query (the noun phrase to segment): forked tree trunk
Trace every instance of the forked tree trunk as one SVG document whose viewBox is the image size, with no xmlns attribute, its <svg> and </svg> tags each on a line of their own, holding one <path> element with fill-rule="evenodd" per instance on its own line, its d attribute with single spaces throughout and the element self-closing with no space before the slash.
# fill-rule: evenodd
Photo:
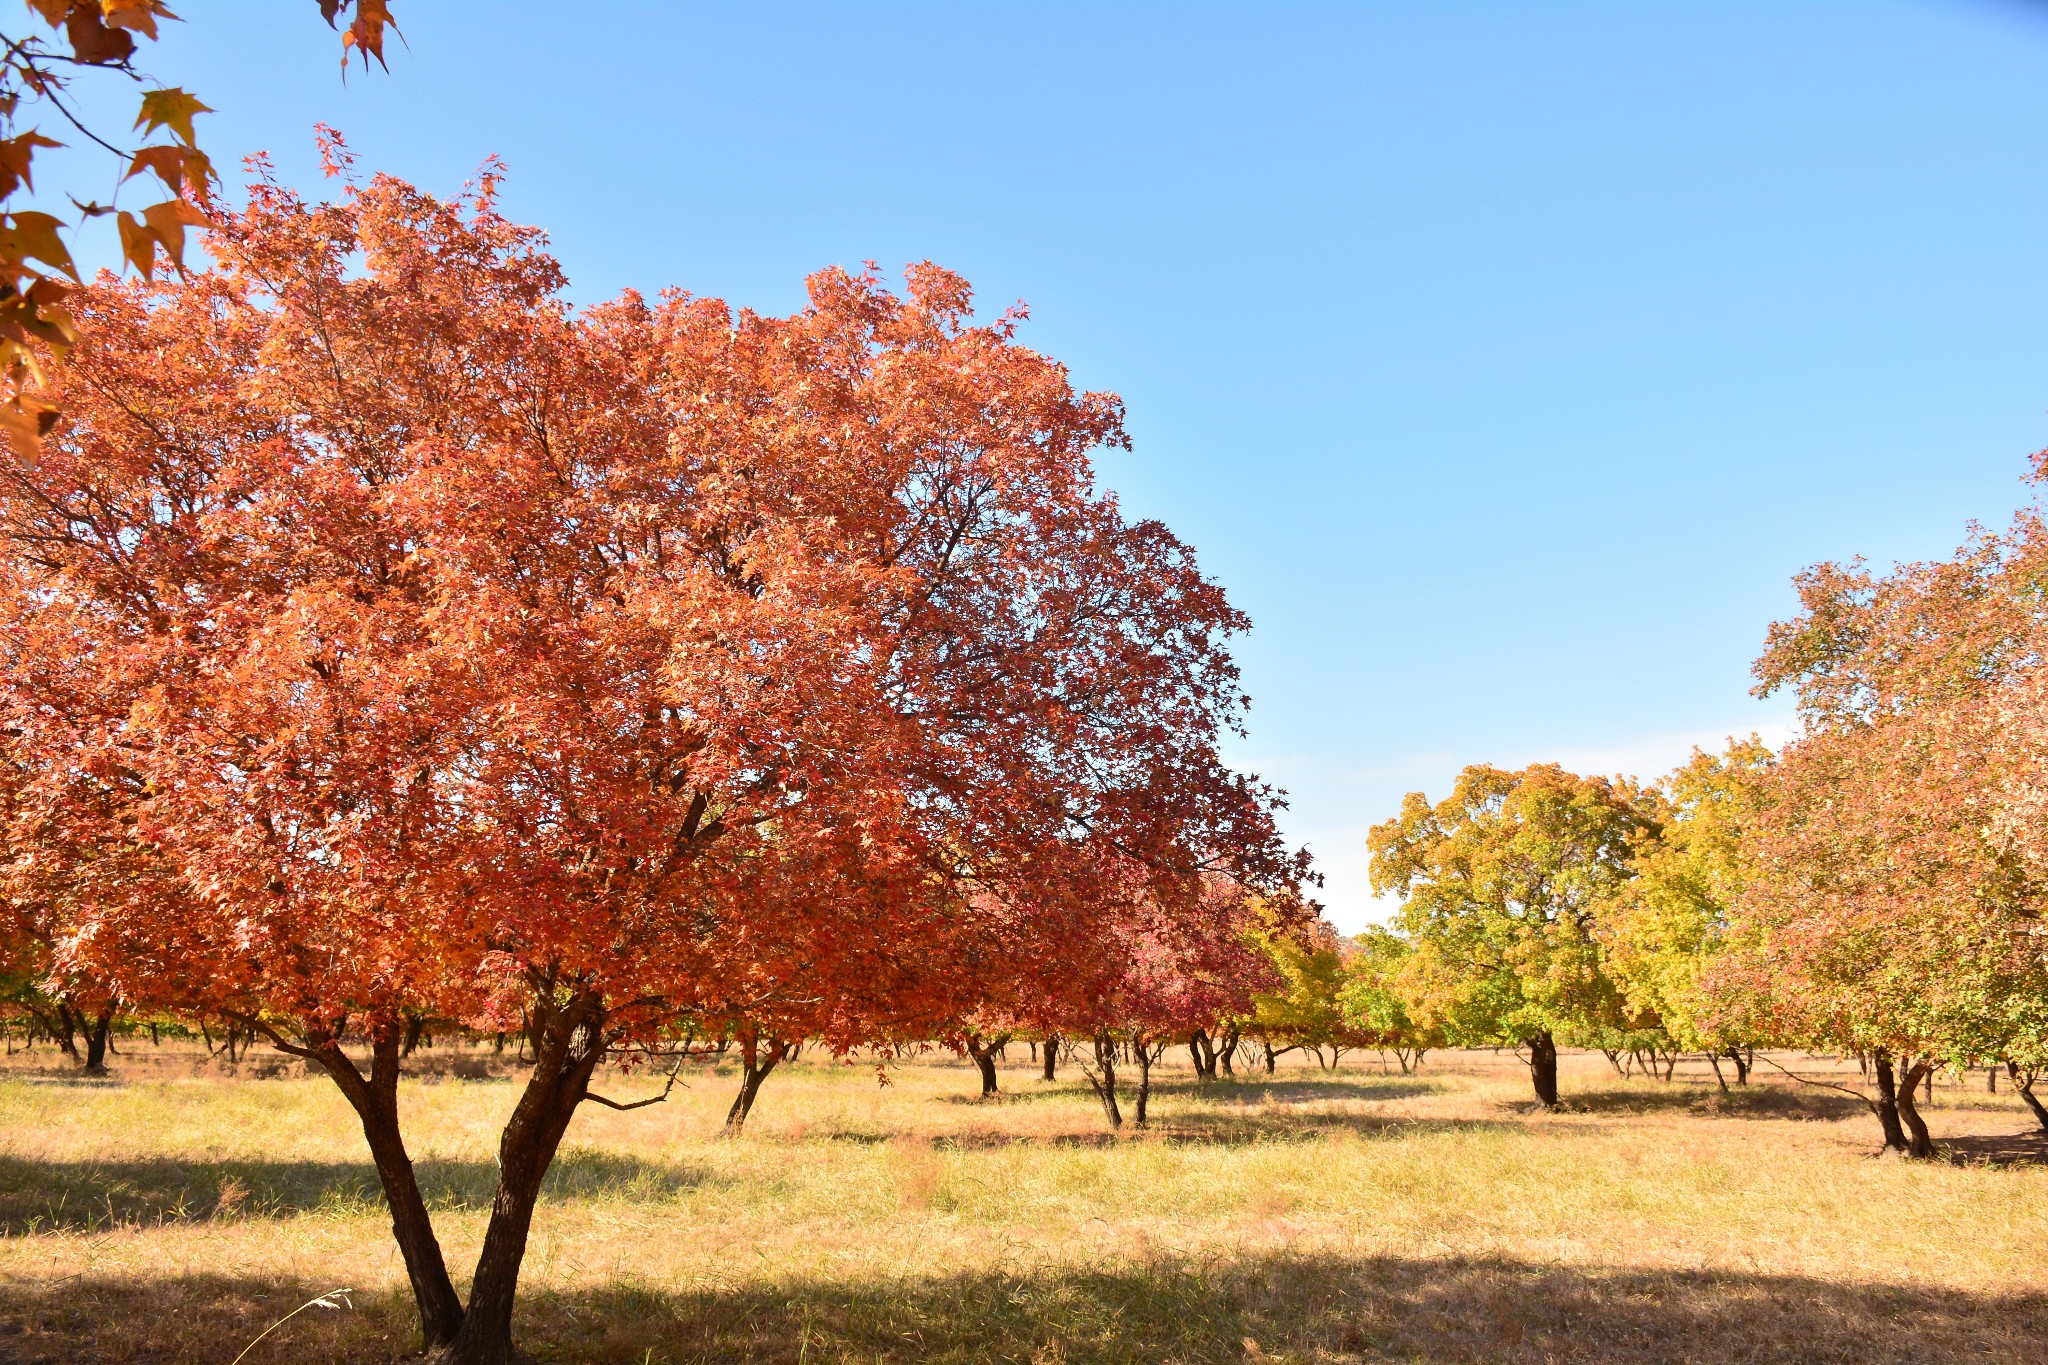
<svg viewBox="0 0 2048 1365">
<path fill-rule="evenodd" d="M 1226 1026 L 1223 1036 L 1223 1044 L 1217 1054 L 1217 1058 L 1222 1074 L 1235 1077 L 1234 1059 L 1242 1040 L 1241 1031 L 1236 1024 Z"/>
<path fill-rule="evenodd" d="M 1198 1080 L 1215 1080 L 1217 1072 L 1217 1061 L 1215 1049 L 1205 1030 L 1197 1029 L 1190 1034 L 1188 1045 L 1191 1060 Z"/>
<path fill-rule="evenodd" d="M 2008 1060 L 2005 1064 L 2008 1076 L 2017 1092 L 2030 1109 L 2042 1129 L 2048 1132 L 2048 1107 L 2036 1096 L 2035 1089 L 2037 1071 L 2031 1067 L 2024 1071 L 2015 1063 Z"/>
<path fill-rule="evenodd" d="M 1008 1034 L 1002 1035 L 993 1041 L 985 1041 L 977 1034 L 970 1031 L 964 1035 L 964 1044 L 980 1073 L 982 1098 L 986 1099 L 999 1095 L 996 1059 L 997 1052 L 1008 1040 Z"/>
<path fill-rule="evenodd" d="M 1276 1070 L 1277 1055 L 1270 1040 L 1262 1040 L 1265 1068 L 1269 1076 L 1275 1074 Z"/>
<path fill-rule="evenodd" d="M 596 1001 L 585 996 L 543 1018 L 535 1036 L 535 1067 L 501 1136 L 499 1185 L 472 1284 L 469 1304 L 460 1330 L 435 1359 L 435 1365 L 513 1365 L 512 1320 L 518 1279 L 539 1189 L 577 1106 L 587 1095 L 592 1074 L 604 1053 L 603 1012 Z"/>
<path fill-rule="evenodd" d="M 454 1290 L 400 1132 L 397 1099 L 401 1042 L 398 1030 L 394 1026 L 373 1033 L 370 1075 L 365 1077 L 332 1036 L 309 1038 L 303 1053 L 327 1071 L 359 1117 L 392 1218 L 392 1229 L 406 1267 L 420 1319 L 423 1350 L 431 1351 L 453 1342 L 464 1321 L 464 1309 Z"/>
<path fill-rule="evenodd" d="M 728 1139 L 740 1136 L 762 1084 L 770 1073 L 788 1054 L 790 1042 L 779 1038 L 769 1038 L 767 1048 L 762 1048 L 759 1034 L 749 1031 L 740 1037 L 742 1076 L 741 1088 L 729 1111 L 723 1132 Z"/>
<path fill-rule="evenodd" d="M 1116 1069 L 1117 1045 L 1106 1030 L 1097 1030 L 1093 1042 L 1094 1067 L 1084 1069 L 1101 1103 L 1107 1120 L 1113 1131 L 1121 1128 L 1123 1120 L 1116 1093 Z"/>
<path fill-rule="evenodd" d="M 85 1034 L 87 1044 L 84 1069 L 88 1075 L 104 1075 L 107 1069 L 106 1062 L 111 1026 L 115 1011 L 113 1004 L 109 1003 L 86 1025 Z"/>
<path fill-rule="evenodd" d="M 1931 1060 L 1908 1061 L 1900 1078 L 1897 1094 L 1897 1111 L 1908 1133 L 1907 1154 L 1915 1158 L 1928 1158 L 1936 1154 L 1927 1126 L 1918 1109 L 1915 1098 L 1915 1092 L 1920 1083 L 1932 1074 L 1935 1065 Z"/>
<path fill-rule="evenodd" d="M 1059 1034 L 1047 1034 L 1042 1049 L 1042 1079 L 1048 1082 L 1056 1081 L 1056 1068 L 1062 1040 Z"/>
<path fill-rule="evenodd" d="M 1557 1051 L 1553 1034 L 1542 1030 L 1527 1041 L 1530 1056 L 1528 1060 L 1533 1088 L 1539 1102 L 1546 1107 L 1556 1107 L 1559 1102 L 1557 1074 Z"/>
<path fill-rule="evenodd" d="M 81 1060 L 76 1041 L 76 1034 L 81 1021 L 71 1008 L 67 1001 L 60 1000 L 57 1005 L 55 1025 L 50 1031 L 54 1040 L 58 1043 L 62 1052 L 74 1061 Z"/>
<path fill-rule="evenodd" d="M 1878 1100 L 1875 1106 L 1887 1148 L 1900 1151 L 1908 1151 L 1909 1145 L 1901 1119 L 1896 1077 L 1889 1051 L 1877 1050 L 1871 1058 L 1878 1092 Z"/>
</svg>

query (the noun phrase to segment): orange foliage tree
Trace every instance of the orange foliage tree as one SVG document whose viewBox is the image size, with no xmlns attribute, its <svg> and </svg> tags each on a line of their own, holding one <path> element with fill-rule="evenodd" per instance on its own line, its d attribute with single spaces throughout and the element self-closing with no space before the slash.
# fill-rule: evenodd
<svg viewBox="0 0 2048 1365">
<path fill-rule="evenodd" d="M 1133 904 L 1172 938 L 1209 942 L 1218 881 L 1285 896 L 1301 870 L 1277 841 L 1270 791 L 1225 767 L 1216 747 L 1244 702 L 1225 641 L 1245 623 L 1164 526 L 1128 520 L 1092 480 L 1090 452 L 1125 442 L 1117 399 L 1074 392 L 1062 367 L 1018 344 L 1014 315 L 976 324 L 960 278 L 920 265 L 900 298 L 870 274 L 819 273 L 799 314 L 771 319 L 679 294 L 571 311 L 538 235 L 497 215 L 483 190 L 449 203 L 380 177 L 325 205 L 260 181 L 245 212 L 213 224 L 214 268 L 176 283 L 98 281 L 76 297 L 83 338 L 57 379 L 64 420 L 37 462 L 10 461 L 0 487 L 3 718 L 18 764 L 7 835 L 9 892 L 53 945 L 57 964 L 138 1003 L 229 1015 L 327 1071 L 362 1120 L 431 1350 L 452 1362 L 507 1361 L 517 1276 L 541 1178 L 579 1105 L 604 1059 L 658 1053 L 685 1023 L 785 1017 L 839 1047 L 964 1017 L 1014 975 L 1126 953 Z M 500 1183 L 466 1304 L 456 1295 L 405 1149 L 395 1097 L 407 1011 L 494 1027 L 529 1020 L 535 1061 L 499 1141 Z M 148 871 L 111 899 L 96 892 L 117 857 Z"/>
<path fill-rule="evenodd" d="M 1792 1042 L 1871 1054 L 1878 1094 L 1869 1100 L 1890 1146 L 1924 1157 L 1934 1147 L 1913 1100 L 1914 1087 L 1939 1065 L 1998 1059 L 2032 1070 L 2048 1052 L 2048 939 L 2042 915 L 2048 880 L 2035 813 L 2027 805 L 2048 759 L 2040 669 L 2048 639 L 2041 605 L 2048 578 L 2048 540 L 2039 513 L 2030 511 L 2005 535 L 1979 535 L 1952 560 L 1907 566 L 1883 577 L 1856 566 L 1819 565 L 1799 579 L 1802 616 L 1774 627 L 1757 670 L 1763 690 L 1795 688 L 1805 725 L 1775 766 L 1769 795 L 1745 834 L 1751 868 L 1723 947 L 1702 982 L 1735 1024 Z"/>
</svg>

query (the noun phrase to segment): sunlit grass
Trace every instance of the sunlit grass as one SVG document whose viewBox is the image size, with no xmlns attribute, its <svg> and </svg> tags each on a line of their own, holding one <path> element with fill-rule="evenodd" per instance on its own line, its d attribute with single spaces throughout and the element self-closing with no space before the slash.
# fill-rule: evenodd
<svg viewBox="0 0 2048 1365">
<path fill-rule="evenodd" d="M 541 1358 L 579 1361 L 721 1359 L 1246 1359 L 1251 1352 L 1308 1359 L 1682 1359 L 1629 1304 L 1662 1295 L 1701 1347 L 1773 1321 L 1750 1359 L 1811 1359 L 1860 1312 L 1913 1314 L 1912 1332 L 1870 1338 L 1860 1359 L 1913 1359 L 2048 1340 L 2038 1289 L 2048 1232 L 2048 1167 L 2017 1161 L 1916 1164 L 1874 1157 L 1876 1125 L 1842 1098 L 1773 1084 L 1721 1100 L 1709 1082 L 1618 1081 L 1598 1058 L 1576 1059 L 1566 1077 L 1574 1112 L 1533 1114 L 1512 1057 L 1434 1055 L 1418 1077 L 1379 1073 L 1373 1061 L 1198 1087 L 1186 1071 L 1168 1071 L 1152 1131 L 1111 1136 L 1078 1075 L 1047 1086 L 1017 1057 L 1001 1101 L 978 1102 L 972 1070 L 937 1058 L 888 1069 L 809 1059 L 772 1076 L 742 1140 L 717 1137 L 736 1079 L 702 1068 L 665 1104 L 628 1114 L 585 1108 L 551 1177 L 529 1254 L 524 1337 Z M 0 1360 L 227 1360 L 270 1321 L 324 1288 L 357 1288 L 356 1309 L 303 1314 L 250 1359 L 391 1359 L 407 1347 L 403 1276 L 353 1115 L 324 1078 L 187 1075 L 192 1061 L 132 1045 L 108 1084 L 9 1072 L 0 1093 Z M 495 1133 L 516 1092 L 506 1077 L 408 1082 L 402 1093 L 408 1139 L 457 1275 L 475 1252 L 493 1187 Z M 2010 1098 L 1944 1086 L 1931 1114 L 1937 1132 L 1983 1154 L 2026 1156 L 2028 1120 Z M 614 1099 L 652 1093 L 645 1073 L 604 1078 Z M 1558 1343 L 1572 1313 L 1607 1329 Z"/>
</svg>

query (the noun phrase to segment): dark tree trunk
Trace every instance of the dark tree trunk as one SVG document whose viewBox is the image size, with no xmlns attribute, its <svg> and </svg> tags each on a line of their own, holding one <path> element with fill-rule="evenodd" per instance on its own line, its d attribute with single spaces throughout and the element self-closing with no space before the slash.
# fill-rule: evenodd
<svg viewBox="0 0 2048 1365">
<path fill-rule="evenodd" d="M 409 1057 L 419 1046 L 424 1033 L 426 1021 L 424 1017 L 419 1015 L 409 1015 L 406 1019 L 400 1057 Z"/>
<path fill-rule="evenodd" d="M 1050 1034 L 1045 1038 L 1042 1050 L 1042 1079 L 1048 1082 L 1056 1081 L 1056 1068 L 1062 1040 L 1059 1034 Z"/>
<path fill-rule="evenodd" d="M 964 1044 L 980 1073 L 982 1098 L 987 1099 L 998 1095 L 999 1091 L 996 1058 L 997 1052 L 1008 1040 L 1008 1034 L 1002 1035 L 992 1042 L 984 1041 L 977 1033 L 969 1032 L 964 1035 Z"/>
<path fill-rule="evenodd" d="M 400 1131 L 396 1095 L 400 1066 L 400 1035 L 395 1028 L 373 1033 L 370 1075 L 365 1078 L 334 1037 L 309 1037 L 308 1057 L 326 1071 L 359 1116 L 392 1218 L 393 1232 L 406 1266 L 420 1320 L 423 1349 L 430 1351 L 454 1341 L 465 1314 L 451 1282 Z"/>
<path fill-rule="evenodd" d="M 1107 1120 L 1112 1130 L 1121 1129 L 1123 1119 L 1116 1095 L 1116 1074 L 1117 1044 L 1106 1030 L 1098 1030 L 1093 1041 L 1094 1067 L 1084 1069 L 1101 1103 Z"/>
<path fill-rule="evenodd" d="M 115 1011 L 114 1007 L 110 1002 L 86 1026 L 85 1033 L 87 1045 L 84 1068 L 88 1075 L 103 1075 L 107 1072 L 106 1062 L 111 1026 Z"/>
<path fill-rule="evenodd" d="M 499 1153 L 500 1181 L 472 1284 L 469 1304 L 459 1331 L 436 1359 L 436 1365 L 513 1365 L 512 1320 L 518 1279 L 539 1189 L 577 1106 L 587 1095 L 592 1074 L 604 1054 L 603 1011 L 596 1001 L 585 996 L 542 1018 L 535 1036 L 535 1067 L 502 1134 Z"/>
<path fill-rule="evenodd" d="M 2044 1131 L 2048 1131 L 2048 1108 L 2035 1094 L 2036 1070 L 2030 1067 L 2023 1072 L 2015 1063 L 2008 1061 L 2004 1064 L 2015 1089 L 2032 1112 L 2037 1122 Z"/>
<path fill-rule="evenodd" d="M 1242 1041 L 1240 1028 L 1234 1024 L 1226 1026 L 1223 1036 L 1223 1045 L 1218 1052 L 1217 1059 L 1222 1073 L 1235 1077 L 1234 1058 Z"/>
<path fill-rule="evenodd" d="M 1897 1111 L 1908 1133 L 1907 1155 L 1916 1158 L 1931 1158 L 1935 1152 L 1926 1123 L 1919 1112 L 1915 1099 L 1916 1088 L 1933 1073 L 1934 1063 L 1930 1060 L 1908 1061 L 1898 1084 Z"/>
<path fill-rule="evenodd" d="M 742 1086 L 729 1111 L 723 1133 L 730 1138 L 740 1136 L 762 1084 L 770 1073 L 788 1054 L 790 1042 L 777 1038 L 769 1039 L 765 1050 L 758 1034 L 749 1031 L 740 1038 L 742 1073 Z"/>
<path fill-rule="evenodd" d="M 1136 1127 L 1144 1129 L 1147 1125 L 1150 1087 L 1150 1074 L 1153 1063 L 1163 1051 L 1164 1043 L 1156 1045 L 1149 1039 L 1135 1034 L 1132 1041 L 1132 1053 L 1140 1075 L 1136 1098 L 1134 1117 Z"/>
<path fill-rule="evenodd" d="M 1872 1060 L 1879 1097 L 1875 1106 L 1884 1136 L 1886 1148 L 1905 1152 L 1910 1147 L 1901 1121 L 1897 1082 L 1890 1054 L 1881 1050 L 1873 1053 Z"/>
<path fill-rule="evenodd" d="M 1269 1076 L 1275 1074 L 1276 1070 L 1277 1055 L 1270 1041 L 1261 1039 L 1263 1049 L 1265 1068 Z"/>
<path fill-rule="evenodd" d="M 1198 1080 L 1208 1081 L 1217 1079 L 1217 1055 L 1214 1046 L 1205 1030 L 1198 1029 L 1191 1033 L 1188 1045 L 1192 1063 Z"/>
<path fill-rule="evenodd" d="M 1740 1048 L 1732 1047 L 1725 1050 L 1725 1056 L 1733 1063 L 1736 1073 L 1736 1081 L 1738 1085 L 1747 1085 L 1750 1068 L 1750 1060 Z"/>
<path fill-rule="evenodd" d="M 1557 1051 L 1553 1035 L 1546 1030 L 1527 1040 L 1529 1055 L 1528 1063 L 1534 1091 L 1539 1102 L 1546 1107 L 1555 1107 L 1559 1102 L 1557 1075 Z"/>
<path fill-rule="evenodd" d="M 1720 1064 L 1720 1055 L 1712 1050 L 1706 1054 L 1714 1072 L 1719 1090 L 1724 1094 L 1728 1092 L 1729 1088 Z"/>
<path fill-rule="evenodd" d="M 75 1061 L 81 1060 L 75 1037 L 82 1020 L 71 1008 L 68 1002 L 60 1000 L 57 1005 L 55 1026 L 51 1031 L 53 1039 L 57 1042 L 65 1055 Z"/>
</svg>

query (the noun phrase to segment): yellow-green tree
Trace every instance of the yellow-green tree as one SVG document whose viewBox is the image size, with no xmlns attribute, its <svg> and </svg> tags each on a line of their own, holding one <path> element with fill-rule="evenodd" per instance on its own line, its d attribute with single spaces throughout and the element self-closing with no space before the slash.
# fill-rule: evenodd
<svg viewBox="0 0 2048 1365">
<path fill-rule="evenodd" d="M 1313 1054 L 1325 1069 L 1333 1068 L 1344 1051 L 1365 1044 L 1348 1019 L 1339 996 L 1348 980 L 1343 944 L 1327 926 L 1318 925 L 1321 932 L 1305 942 L 1275 935 L 1267 945 L 1281 980 L 1276 990 L 1254 996 L 1253 1011 L 1243 1031 L 1261 1043 L 1269 1073 L 1277 1056 L 1300 1048 Z"/>
<path fill-rule="evenodd" d="M 1535 1096 L 1545 1105 L 1557 1104 L 1557 1046 L 1626 1023 L 1626 1002 L 1604 967 L 1595 916 L 1630 876 L 1638 845 L 1657 831 L 1656 803 L 1630 781 L 1578 776 L 1550 763 L 1516 771 L 1478 764 L 1463 770 L 1450 797 L 1434 805 L 1421 793 L 1408 794 L 1399 817 L 1373 827 L 1369 837 L 1373 891 L 1402 900 L 1396 923 L 1415 947 L 1406 970 L 1407 994 L 1422 1022 L 1441 1028 L 1454 1045 L 1514 1045 L 1526 1050 Z"/>
<path fill-rule="evenodd" d="M 1339 994 L 1340 1005 L 1352 1030 L 1370 1040 L 1369 1046 L 1393 1052 L 1404 1075 L 1420 1064 L 1424 1052 L 1446 1045 L 1443 1031 L 1434 1024 L 1418 1020 L 1404 993 L 1407 969 L 1415 950 L 1409 941 L 1383 926 L 1372 926 L 1353 939 L 1354 951 L 1346 963 L 1346 977 Z"/>
<path fill-rule="evenodd" d="M 1658 836 L 1643 843 L 1632 864 L 1635 875 L 1620 882 L 1598 914 L 1607 970 L 1640 1022 L 1658 1028 L 1676 1050 L 1706 1052 L 1719 1072 L 1722 1054 L 1734 1062 L 1739 1080 L 1748 1074 L 1745 1047 L 1758 1041 L 1755 1024 L 1702 991 L 1702 974 L 1723 946 L 1731 911 L 1752 874 L 1750 834 L 1763 803 L 1769 799 L 1773 752 L 1753 735 L 1717 755 L 1700 751 L 1659 784 L 1663 809 Z"/>
</svg>

